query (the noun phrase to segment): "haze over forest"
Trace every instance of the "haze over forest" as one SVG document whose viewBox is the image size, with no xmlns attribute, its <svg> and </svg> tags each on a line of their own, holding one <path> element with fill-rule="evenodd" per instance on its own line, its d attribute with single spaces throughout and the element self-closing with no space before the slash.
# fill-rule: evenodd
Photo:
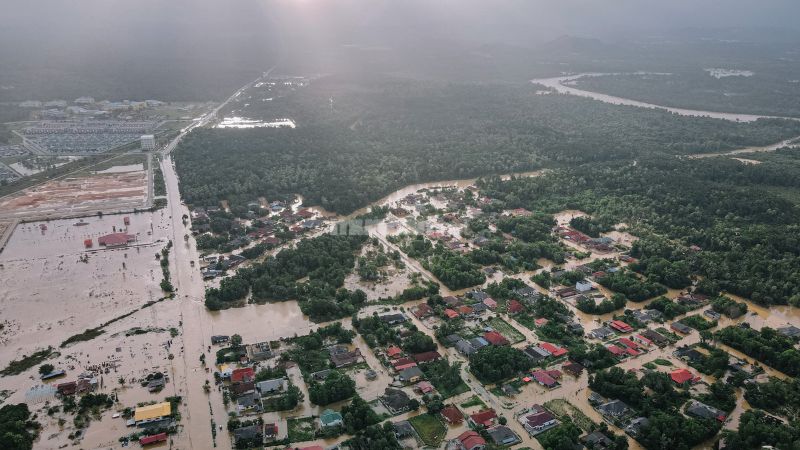
<svg viewBox="0 0 800 450">
<path fill-rule="evenodd" d="M 791 0 L 777 0 L 764 4 L 745 0 L 613 1 L 574 0 L 562 1 L 502 0 L 489 2 L 473 0 L 343 1 L 158 1 L 89 0 L 65 2 L 35 0 L 6 5 L 0 19 L 0 84 L 8 88 L 0 91 L 0 100 L 82 95 L 193 100 L 222 97 L 233 88 L 279 62 L 283 72 L 356 73 L 390 73 L 419 77 L 518 81 L 538 75 L 559 73 L 562 62 L 576 62 L 588 69 L 608 69 L 607 60 L 644 70 L 675 70 L 675 60 L 689 66 L 698 59 L 718 55 L 720 42 L 738 41 L 737 50 L 759 53 L 765 44 L 775 44 L 769 51 L 793 51 L 800 35 L 795 22 L 800 6 Z"/>
</svg>

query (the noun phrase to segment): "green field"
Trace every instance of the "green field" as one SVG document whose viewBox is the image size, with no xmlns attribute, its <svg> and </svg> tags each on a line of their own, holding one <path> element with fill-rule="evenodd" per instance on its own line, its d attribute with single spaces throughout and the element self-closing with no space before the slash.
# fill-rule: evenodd
<svg viewBox="0 0 800 450">
<path fill-rule="evenodd" d="M 438 447 L 440 443 L 446 435 L 447 429 L 438 417 L 438 415 L 433 415 L 425 413 L 409 419 L 409 421 L 417 432 L 425 445 L 434 447 Z"/>
<path fill-rule="evenodd" d="M 493 328 L 509 340 L 513 344 L 521 342 L 525 340 L 525 336 L 514 328 L 514 327 L 500 317 L 494 317 L 486 321 L 486 324 Z"/>
<path fill-rule="evenodd" d="M 303 418 L 291 418 L 287 420 L 288 438 L 290 442 L 303 442 L 313 440 L 315 436 L 315 419 L 312 417 L 307 417 Z"/>
</svg>

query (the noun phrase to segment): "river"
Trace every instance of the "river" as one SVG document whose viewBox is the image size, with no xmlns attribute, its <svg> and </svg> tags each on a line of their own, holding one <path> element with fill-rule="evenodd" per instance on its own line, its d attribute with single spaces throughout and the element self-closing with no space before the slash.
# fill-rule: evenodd
<svg viewBox="0 0 800 450">
<path fill-rule="evenodd" d="M 778 118 L 790 120 L 799 120 L 794 118 L 774 116 L 707 111 L 670 107 L 595 92 L 577 88 L 570 85 L 582 77 L 593 77 L 615 75 L 611 73 L 583 73 L 549 78 L 532 79 L 531 83 L 542 85 L 561 93 L 590 98 L 612 104 L 619 105 L 635 106 L 644 108 L 665 110 L 682 116 L 703 117 L 714 118 L 738 122 L 752 122 L 762 118 Z"/>
</svg>

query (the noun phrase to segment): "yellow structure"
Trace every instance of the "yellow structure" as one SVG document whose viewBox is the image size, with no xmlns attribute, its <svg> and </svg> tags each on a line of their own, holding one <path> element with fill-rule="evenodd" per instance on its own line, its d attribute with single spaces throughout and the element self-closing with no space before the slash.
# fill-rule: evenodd
<svg viewBox="0 0 800 450">
<path fill-rule="evenodd" d="M 136 408 L 134 415 L 135 423 L 152 421 L 164 417 L 171 415 L 171 404 L 168 402 L 163 402 L 157 404 Z"/>
</svg>

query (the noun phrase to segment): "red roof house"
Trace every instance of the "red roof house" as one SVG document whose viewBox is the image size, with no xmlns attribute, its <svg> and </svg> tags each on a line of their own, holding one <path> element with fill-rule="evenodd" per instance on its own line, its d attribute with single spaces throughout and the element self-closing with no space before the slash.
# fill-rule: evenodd
<svg viewBox="0 0 800 450">
<path fill-rule="evenodd" d="M 610 322 L 610 326 L 615 329 L 619 331 L 624 333 L 631 332 L 634 330 L 631 326 L 624 322 L 619 320 L 613 320 Z"/>
<path fill-rule="evenodd" d="M 484 337 L 491 345 L 500 346 L 509 345 L 510 343 L 506 338 L 496 331 L 490 331 L 484 333 Z"/>
<path fill-rule="evenodd" d="M 547 342 L 542 342 L 539 346 L 543 349 L 550 353 L 553 357 L 559 357 L 567 354 L 567 350 Z"/>
<path fill-rule="evenodd" d="M 615 345 L 611 344 L 606 346 L 606 347 L 613 355 L 617 356 L 621 356 L 625 353 L 624 352 L 621 348 Z"/>
<path fill-rule="evenodd" d="M 426 381 L 421 381 L 416 384 L 415 388 L 422 394 L 426 394 L 430 393 L 434 391 L 434 387 L 433 386 L 430 382 Z"/>
<path fill-rule="evenodd" d="M 253 381 L 255 378 L 255 371 L 251 366 L 246 368 L 239 368 L 232 371 L 231 378 L 231 383 L 237 383 Z"/>
<path fill-rule="evenodd" d="M 445 309 L 444 314 L 450 319 L 454 319 L 459 317 L 459 314 L 455 311 L 451 309 L 447 308 L 449 309 Z"/>
<path fill-rule="evenodd" d="M 459 307 L 458 308 L 458 312 L 463 315 L 468 315 L 472 313 L 473 312 L 473 308 L 469 306 L 463 305 Z"/>
<path fill-rule="evenodd" d="M 636 343 L 631 340 L 627 338 L 622 338 L 618 340 L 620 341 L 619 342 L 625 346 L 632 349 L 638 349 L 639 347 Z"/>
<path fill-rule="evenodd" d="M 476 431 L 470 430 L 466 431 L 457 437 L 457 440 L 461 443 L 461 447 L 466 450 L 470 450 L 483 449 L 486 445 L 486 441 Z"/>
<path fill-rule="evenodd" d="M 138 440 L 141 446 L 157 443 L 167 441 L 167 433 L 164 432 L 154 435 L 142 437 Z"/>
<path fill-rule="evenodd" d="M 436 351 L 428 351 L 430 352 L 419 353 L 410 356 L 418 363 L 424 363 L 434 361 L 441 359 L 441 355 Z"/>
<path fill-rule="evenodd" d="M 387 348 L 386 353 L 387 357 L 392 358 L 394 358 L 402 354 L 402 350 L 399 347 L 395 346 L 390 346 L 392 347 Z"/>
<path fill-rule="evenodd" d="M 496 412 L 492 409 L 487 409 L 471 415 L 468 420 L 475 426 L 482 425 L 486 427 L 491 427 L 494 423 L 494 421 L 497 417 Z"/>
<path fill-rule="evenodd" d="M 533 376 L 539 384 L 548 388 L 553 388 L 558 386 L 558 382 L 549 374 L 545 371 L 541 370 L 537 370 L 532 373 Z"/>
<path fill-rule="evenodd" d="M 488 297 L 484 299 L 483 302 L 489 309 L 495 309 L 497 306 L 497 302 L 493 299 L 490 297 Z"/>
<path fill-rule="evenodd" d="M 130 242 L 136 241 L 136 236 L 122 232 L 120 233 L 114 233 L 98 237 L 98 244 L 109 247 L 114 247 L 126 245 Z"/>
<path fill-rule="evenodd" d="M 673 370 L 670 374 L 670 378 L 677 384 L 681 384 L 694 380 L 694 375 L 690 371 L 686 369 L 681 368 Z"/>
<path fill-rule="evenodd" d="M 432 308 L 426 303 L 422 303 L 416 307 L 413 311 L 413 313 L 418 319 L 422 319 L 431 315 L 433 312 Z"/>
<path fill-rule="evenodd" d="M 451 425 L 460 424 L 463 420 L 463 415 L 458 409 L 458 408 L 452 405 L 448 405 L 442 409 L 440 413 L 447 423 Z"/>
<path fill-rule="evenodd" d="M 515 299 L 513 299 L 509 301 L 507 309 L 509 313 L 510 314 L 514 314 L 522 312 L 524 309 L 523 305 L 518 301 Z"/>
</svg>

